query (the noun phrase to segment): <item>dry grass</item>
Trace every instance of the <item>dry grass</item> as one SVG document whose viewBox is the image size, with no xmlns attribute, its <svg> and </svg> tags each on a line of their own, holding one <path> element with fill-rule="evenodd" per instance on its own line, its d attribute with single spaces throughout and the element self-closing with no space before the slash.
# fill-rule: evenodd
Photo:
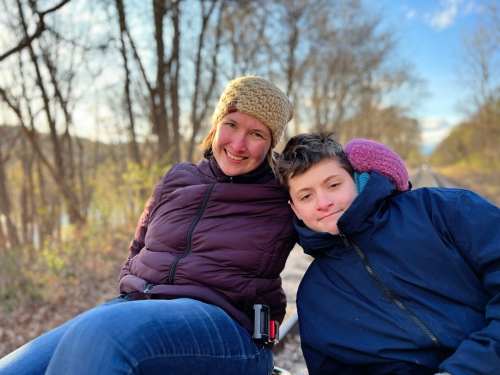
<svg viewBox="0 0 500 375">
<path fill-rule="evenodd" d="M 487 169 L 485 174 L 485 168 L 466 164 L 457 164 L 451 166 L 435 168 L 436 171 L 453 181 L 457 186 L 461 186 L 476 192 L 485 197 L 497 205 L 500 205 L 500 171 L 488 170 Z"/>
</svg>

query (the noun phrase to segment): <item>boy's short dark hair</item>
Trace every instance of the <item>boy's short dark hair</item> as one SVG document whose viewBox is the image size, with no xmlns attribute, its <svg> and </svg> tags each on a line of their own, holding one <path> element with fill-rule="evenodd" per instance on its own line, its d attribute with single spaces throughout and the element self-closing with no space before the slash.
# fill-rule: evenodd
<svg viewBox="0 0 500 375">
<path fill-rule="evenodd" d="M 336 141 L 331 133 L 307 133 L 294 136 L 287 143 L 282 153 L 277 159 L 275 170 L 281 184 L 289 189 L 289 179 L 301 174 L 310 169 L 311 167 L 325 159 L 333 159 L 337 160 L 341 167 L 347 171 L 353 177 L 354 171 L 343 149 L 341 144 Z"/>
</svg>

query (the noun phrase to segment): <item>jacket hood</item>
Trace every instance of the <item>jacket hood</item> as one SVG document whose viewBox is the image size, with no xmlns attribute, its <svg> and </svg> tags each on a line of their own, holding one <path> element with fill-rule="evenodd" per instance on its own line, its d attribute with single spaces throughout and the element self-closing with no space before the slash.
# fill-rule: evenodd
<svg viewBox="0 0 500 375">
<path fill-rule="evenodd" d="M 386 177 L 375 172 L 370 172 L 370 177 L 364 189 L 354 200 L 349 208 L 340 218 L 338 222 L 338 226 L 342 234 L 349 236 L 362 231 L 372 224 L 373 220 L 377 220 L 378 212 L 382 213 L 384 209 L 384 199 L 391 195 L 399 193 L 398 192 L 392 182 Z M 335 248 L 345 247 L 344 242 L 341 235 L 334 235 L 324 232 L 317 232 L 306 227 L 303 222 L 295 218 L 294 221 L 294 226 L 299 238 L 298 242 L 307 254 L 314 256 L 319 256 L 328 252 Z M 368 217 L 374 217 L 368 222 Z"/>
</svg>

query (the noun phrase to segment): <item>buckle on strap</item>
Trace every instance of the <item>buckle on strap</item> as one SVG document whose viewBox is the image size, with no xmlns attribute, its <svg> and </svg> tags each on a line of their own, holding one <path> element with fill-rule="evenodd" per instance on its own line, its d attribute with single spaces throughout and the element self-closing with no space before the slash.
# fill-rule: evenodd
<svg viewBox="0 0 500 375">
<path fill-rule="evenodd" d="M 270 309 L 268 305 L 262 304 L 253 304 L 254 316 L 254 329 L 252 337 L 255 341 L 263 345 L 272 347 L 274 345 L 278 343 L 279 329 L 279 325 L 278 321 L 270 319 Z"/>
</svg>

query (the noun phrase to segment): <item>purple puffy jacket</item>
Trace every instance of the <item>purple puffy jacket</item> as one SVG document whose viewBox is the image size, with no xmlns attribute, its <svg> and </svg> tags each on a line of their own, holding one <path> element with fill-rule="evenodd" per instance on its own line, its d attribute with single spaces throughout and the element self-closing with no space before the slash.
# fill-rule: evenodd
<svg viewBox="0 0 500 375">
<path fill-rule="evenodd" d="M 120 273 L 120 291 L 136 298 L 166 298 L 190 297 L 220 306 L 231 316 L 251 332 L 253 328 L 253 303 L 263 303 L 270 306 L 272 318 L 281 322 L 285 314 L 286 300 L 281 285 L 280 273 L 284 267 L 288 255 L 296 241 L 292 223 L 292 212 L 288 204 L 286 191 L 278 185 L 269 166 L 265 163 L 255 171 L 243 176 L 228 177 L 221 172 L 214 158 L 202 160 L 199 164 L 181 163 L 174 166 L 158 184 L 139 221 L 134 239 L 131 244 L 129 256 Z"/>
</svg>

